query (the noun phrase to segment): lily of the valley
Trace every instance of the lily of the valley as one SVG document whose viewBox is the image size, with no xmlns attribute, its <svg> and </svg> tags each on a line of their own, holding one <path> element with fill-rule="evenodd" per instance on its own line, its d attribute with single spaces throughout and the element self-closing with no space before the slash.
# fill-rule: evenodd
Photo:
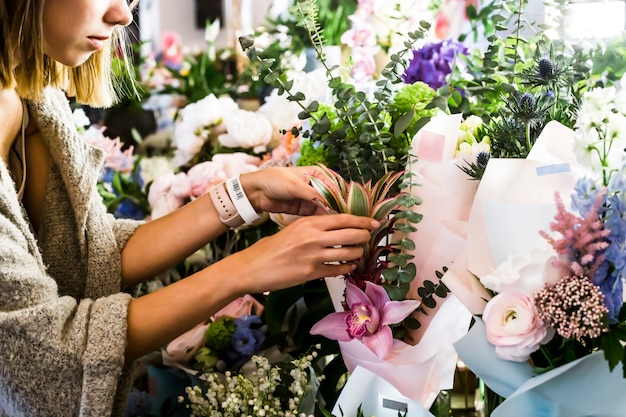
<svg viewBox="0 0 626 417">
<path fill-rule="evenodd" d="M 333 340 L 342 341 L 359 340 L 381 359 L 385 358 L 392 349 L 393 341 L 392 331 L 389 325 L 398 323 L 403 320 L 419 306 L 420 302 L 416 300 L 391 301 L 386 291 L 381 286 L 365 281 L 365 291 L 346 281 L 346 304 L 350 310 L 330 314 L 314 325 L 310 332 L 315 335 L 321 335 Z"/>
</svg>

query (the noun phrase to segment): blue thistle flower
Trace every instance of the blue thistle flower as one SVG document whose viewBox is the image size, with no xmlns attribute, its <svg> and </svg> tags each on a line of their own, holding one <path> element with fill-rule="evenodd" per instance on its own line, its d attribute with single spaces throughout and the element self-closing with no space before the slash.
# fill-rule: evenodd
<svg viewBox="0 0 626 417">
<path fill-rule="evenodd" d="M 538 61 L 537 66 L 538 72 L 540 77 L 544 79 L 548 79 L 554 76 L 555 72 L 555 65 L 550 59 L 546 58 L 542 58 Z"/>
</svg>

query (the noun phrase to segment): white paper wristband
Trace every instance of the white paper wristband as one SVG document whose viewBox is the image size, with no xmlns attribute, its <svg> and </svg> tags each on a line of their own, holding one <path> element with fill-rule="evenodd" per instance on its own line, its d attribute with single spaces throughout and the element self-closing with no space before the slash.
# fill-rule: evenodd
<svg viewBox="0 0 626 417">
<path fill-rule="evenodd" d="M 239 214 L 246 224 L 250 224 L 260 219 L 261 217 L 254 208 L 247 197 L 238 177 L 234 177 L 226 181 L 226 187 L 230 197 Z"/>
</svg>

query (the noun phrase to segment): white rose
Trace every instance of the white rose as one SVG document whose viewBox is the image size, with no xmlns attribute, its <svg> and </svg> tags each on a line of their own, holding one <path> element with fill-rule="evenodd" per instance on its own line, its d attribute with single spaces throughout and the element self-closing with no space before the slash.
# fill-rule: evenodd
<svg viewBox="0 0 626 417">
<path fill-rule="evenodd" d="M 174 144 L 175 150 L 174 163 L 178 166 L 182 166 L 191 160 L 201 149 L 206 139 L 203 137 L 197 135 L 195 129 L 191 124 L 185 123 L 180 123 L 175 127 L 174 136 Z"/>
<path fill-rule="evenodd" d="M 266 117 L 270 122 L 272 126 L 272 137 L 270 143 L 270 147 L 276 147 L 280 142 L 282 137 L 281 130 L 289 130 L 299 122 L 298 113 L 302 110 L 295 102 L 291 102 L 282 96 L 279 96 L 275 91 L 266 98 L 265 103 L 259 108 L 258 112 Z"/>
<path fill-rule="evenodd" d="M 183 122 L 190 125 L 193 130 L 218 125 L 222 122 L 224 116 L 237 108 L 236 104 L 230 97 L 217 98 L 215 95 L 211 94 L 196 102 L 187 105 L 181 110 L 180 115 Z"/>
<path fill-rule="evenodd" d="M 246 149 L 252 148 L 257 154 L 265 151 L 272 138 L 272 133 L 273 127 L 269 120 L 261 113 L 243 110 L 240 109 L 228 115 L 226 119 L 226 128 L 227 132 L 218 136 L 218 140 L 223 146 L 231 148 L 236 148 L 240 147 Z"/>
</svg>

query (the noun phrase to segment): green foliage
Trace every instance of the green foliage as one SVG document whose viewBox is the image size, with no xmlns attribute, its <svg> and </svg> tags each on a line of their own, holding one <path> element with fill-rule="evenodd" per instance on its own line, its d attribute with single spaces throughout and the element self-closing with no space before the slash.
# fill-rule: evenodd
<svg viewBox="0 0 626 417">
<path fill-rule="evenodd" d="M 122 204 L 126 202 L 137 208 L 146 217 L 151 211 L 149 203 L 147 199 L 148 190 L 143 191 L 140 170 L 140 162 L 141 158 L 136 158 L 132 172 L 129 174 L 125 174 L 118 171 L 113 171 L 111 183 L 97 182 L 98 191 L 108 212 L 114 214 L 119 209 Z"/>
<path fill-rule="evenodd" d="M 315 146 L 322 145 L 327 152 L 327 164 L 340 173 L 344 178 L 363 183 L 369 180 L 376 181 L 389 172 L 395 172 L 403 169 L 408 158 L 406 151 L 411 138 L 412 126 L 420 119 L 431 113 L 420 111 L 419 102 L 404 114 L 398 108 L 393 106 L 394 85 L 402 83 L 400 75 L 405 69 L 408 54 L 416 41 L 423 38 L 429 25 L 424 22 L 422 29 L 408 35 L 410 40 L 406 42 L 405 49 L 390 57 L 391 61 L 382 72 L 382 79 L 377 82 L 377 89 L 371 97 L 351 84 L 344 81 L 336 68 L 329 68 L 324 59 L 322 49 L 324 44 L 319 27 L 314 0 L 307 0 L 298 3 L 302 23 L 309 32 L 312 43 L 325 68 L 332 94 L 335 100 L 333 108 L 320 116 L 313 110 L 318 108 L 317 103 L 313 103 L 307 108 L 303 103 L 306 98 L 301 92 L 291 92 L 293 83 L 286 80 L 284 72 L 277 63 L 265 61 L 265 81 L 278 89 L 279 94 L 285 94 L 286 98 L 299 104 L 303 110 L 299 117 L 310 120 L 311 130 L 303 133 Z M 247 50 L 251 61 L 262 60 L 253 46 Z M 410 122 L 406 123 L 406 113 L 414 112 Z M 249 45 L 251 40 L 246 39 L 242 41 L 242 47 Z"/>
<path fill-rule="evenodd" d="M 231 337 L 237 328 L 233 318 L 227 316 L 223 316 L 212 322 L 210 326 L 208 326 L 205 336 L 205 344 L 218 351 L 225 350 L 232 346 L 232 341 Z"/>
<path fill-rule="evenodd" d="M 170 94 L 176 94 L 185 97 L 187 103 L 192 103 L 200 100 L 211 94 L 218 96 L 230 93 L 233 87 L 233 78 L 235 71 L 234 65 L 232 59 L 234 52 L 224 51 L 225 59 L 213 59 L 206 50 L 199 53 L 185 56 L 183 70 L 168 68 L 177 85 L 168 85 L 164 86 L 163 93 Z"/>
<path fill-rule="evenodd" d="M 449 78 L 449 83 L 437 92 L 447 98 L 450 109 L 453 113 L 460 112 L 467 116 L 471 114 L 482 117 L 486 125 L 485 132 L 491 139 L 492 145 L 491 154 L 495 157 L 525 157 L 545 125 L 553 119 L 569 127 L 573 127 L 581 96 L 590 85 L 591 69 L 588 63 L 592 52 L 562 40 L 554 41 L 546 36 L 546 30 L 554 28 L 549 25 L 536 26 L 533 22 L 526 21 L 523 13 L 528 0 L 507 1 L 496 0 L 481 9 L 479 15 L 469 13 L 470 20 L 476 25 L 490 21 L 494 23 L 485 27 L 485 35 L 489 44 L 485 52 L 475 51 L 470 55 L 461 57 L 466 67 L 465 71 L 455 68 Z M 527 40 L 522 33 L 532 33 Z M 454 95 L 459 91 L 463 92 L 461 97 Z"/>
<path fill-rule="evenodd" d="M 340 36 L 352 26 L 348 17 L 356 12 L 357 1 L 353 0 L 293 0 L 289 10 L 290 14 L 285 17 L 280 17 L 270 21 L 270 25 L 277 26 L 282 25 L 287 27 L 289 33 L 292 37 L 294 52 L 301 52 L 304 48 L 312 46 L 313 42 L 308 29 L 301 19 L 303 8 L 308 8 L 307 12 L 309 14 L 313 8 L 316 14 L 316 20 L 324 31 L 320 30 L 320 35 L 325 45 L 341 45 Z"/>
</svg>

